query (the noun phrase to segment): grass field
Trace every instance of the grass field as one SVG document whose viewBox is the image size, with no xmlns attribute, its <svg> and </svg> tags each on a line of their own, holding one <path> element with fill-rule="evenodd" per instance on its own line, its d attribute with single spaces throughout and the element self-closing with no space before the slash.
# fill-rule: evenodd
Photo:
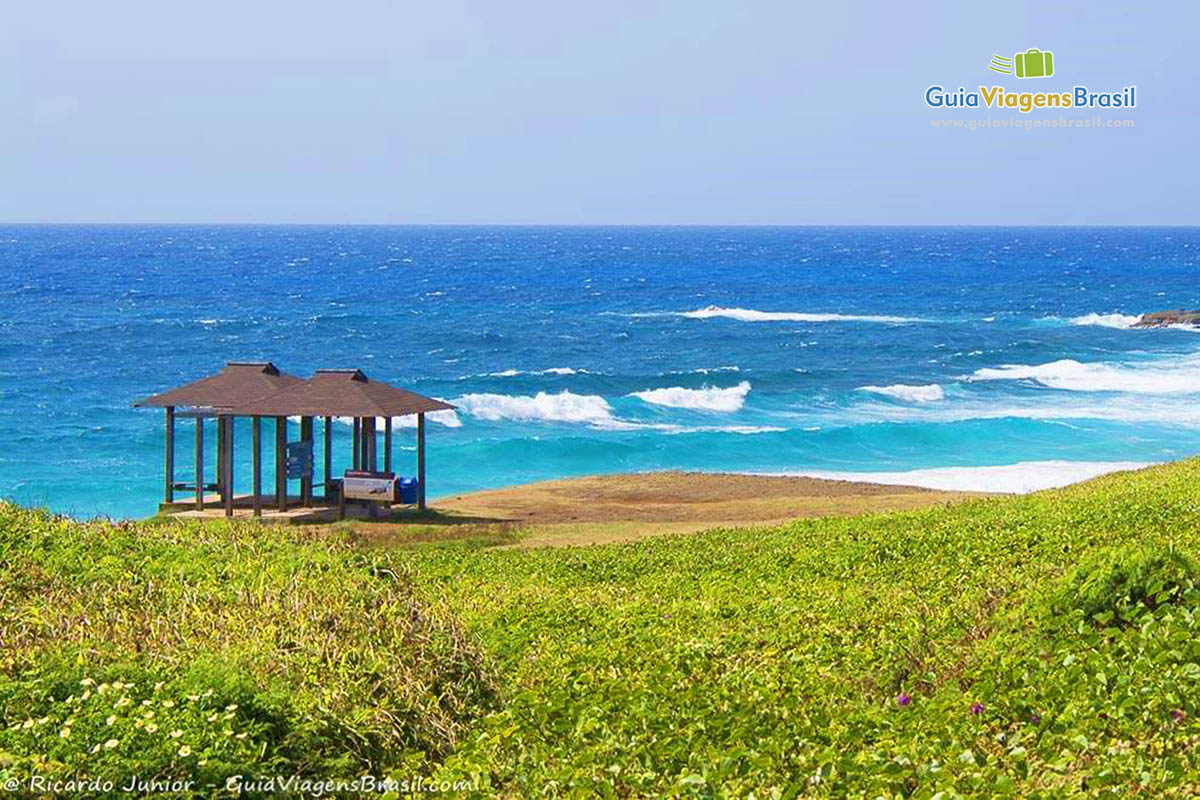
<svg viewBox="0 0 1200 800">
<path fill-rule="evenodd" d="M 1200 462 L 1188 461 L 1031 496 L 977 499 L 942 508 L 653 538 L 584 548 L 519 549 L 409 540 L 393 547 L 346 532 L 197 523 L 115 526 L 73 523 L 10 507 L 0 510 L 0 775 L 25 780 L 31 774 L 202 774 L 215 782 L 237 772 L 345 777 L 365 772 L 466 780 L 478 795 L 952 797 L 1187 796 L 1200 793 L 1200 649 L 1195 554 L 1200 552 Z"/>
</svg>

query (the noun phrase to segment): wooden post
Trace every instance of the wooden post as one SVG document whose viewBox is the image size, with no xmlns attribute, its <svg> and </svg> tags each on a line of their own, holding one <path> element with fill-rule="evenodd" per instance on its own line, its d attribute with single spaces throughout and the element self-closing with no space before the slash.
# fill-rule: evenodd
<svg viewBox="0 0 1200 800">
<path fill-rule="evenodd" d="M 223 497 L 225 516 L 230 519 L 233 515 L 234 488 L 233 483 L 233 418 L 229 415 L 222 415 L 223 446 L 222 450 L 223 460 L 221 468 L 223 477 L 222 482 L 224 492 Z"/>
<path fill-rule="evenodd" d="M 261 518 L 262 510 L 261 494 L 262 488 L 262 462 L 261 417 L 256 415 L 252 419 L 253 480 L 253 515 Z"/>
<path fill-rule="evenodd" d="M 390 416 L 385 419 L 384 438 L 384 472 L 392 472 L 392 419 Z"/>
<path fill-rule="evenodd" d="M 224 484 L 225 472 L 225 453 L 226 437 L 225 432 L 226 420 L 224 415 L 216 415 L 216 444 L 217 444 L 215 481 L 217 486 L 217 493 L 223 504 L 226 493 Z"/>
<path fill-rule="evenodd" d="M 286 473 L 286 442 L 288 421 L 286 416 L 277 416 L 275 421 L 276 435 L 275 452 L 276 472 L 276 501 L 278 510 L 287 511 L 287 493 L 288 483 Z"/>
<path fill-rule="evenodd" d="M 325 503 L 328 504 L 329 500 L 329 494 L 332 482 L 332 418 L 329 416 L 325 416 L 323 430 L 324 444 L 323 461 L 324 487 Z"/>
<path fill-rule="evenodd" d="M 357 470 L 361 469 L 360 460 L 361 434 L 361 419 L 355 416 L 353 423 L 353 446 L 352 469 Z"/>
<path fill-rule="evenodd" d="M 375 471 L 377 466 L 376 459 L 377 440 L 376 431 L 376 420 L 373 416 L 363 418 L 363 426 L 362 461 L 366 470 Z"/>
<path fill-rule="evenodd" d="M 313 475 L 311 470 L 307 477 L 301 478 L 301 493 L 304 507 L 312 507 L 313 483 Z M 305 416 L 301 418 L 301 441 L 307 442 L 311 447 L 314 439 L 313 430 L 313 417 L 309 416 Z"/>
<path fill-rule="evenodd" d="M 174 498 L 174 470 L 175 440 L 174 436 L 175 428 L 175 410 L 173 406 L 166 406 L 165 411 L 165 457 L 164 468 L 165 474 L 164 497 L 165 503 L 172 503 Z"/>
<path fill-rule="evenodd" d="M 425 413 L 418 413 L 417 418 L 417 470 L 418 492 L 418 509 L 424 511 L 426 508 L 425 465 Z"/>
<path fill-rule="evenodd" d="M 195 488 L 195 506 L 197 510 L 204 510 L 204 431 L 204 416 L 197 411 L 196 422 L 195 447 L 194 478 Z"/>
<path fill-rule="evenodd" d="M 228 472 L 226 484 L 226 489 L 230 498 L 230 508 L 232 509 L 233 501 L 235 497 L 235 427 L 235 416 L 229 415 L 227 419 L 228 435 L 227 450 Z"/>
</svg>

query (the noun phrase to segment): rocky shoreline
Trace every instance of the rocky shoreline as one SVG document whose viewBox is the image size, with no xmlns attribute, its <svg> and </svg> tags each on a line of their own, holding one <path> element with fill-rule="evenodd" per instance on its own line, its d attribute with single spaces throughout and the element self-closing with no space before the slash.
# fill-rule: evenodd
<svg viewBox="0 0 1200 800">
<path fill-rule="evenodd" d="M 1169 310 L 1143 314 L 1139 320 L 1131 326 L 1137 328 L 1144 328 L 1165 327 L 1179 325 L 1200 326 L 1200 310 Z"/>
</svg>

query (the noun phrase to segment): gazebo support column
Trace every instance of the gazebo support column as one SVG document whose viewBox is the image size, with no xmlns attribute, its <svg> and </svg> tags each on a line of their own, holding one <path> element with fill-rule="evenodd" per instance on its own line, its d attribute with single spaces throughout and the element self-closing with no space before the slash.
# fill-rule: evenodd
<svg viewBox="0 0 1200 800">
<path fill-rule="evenodd" d="M 262 502 L 261 498 L 262 488 L 262 449 L 261 426 L 261 416 L 255 415 L 252 419 L 253 481 L 253 500 L 253 515 L 260 518 L 262 514 Z"/>
<path fill-rule="evenodd" d="M 377 446 L 376 423 L 375 417 L 365 417 L 362 424 L 362 461 L 366 470 L 376 471 L 377 465 L 376 454 Z"/>
<path fill-rule="evenodd" d="M 223 456 L 221 468 L 222 474 L 224 513 L 227 518 L 233 517 L 234 488 L 233 483 L 233 467 L 234 455 L 233 450 L 234 428 L 232 415 L 222 417 L 223 423 L 222 427 L 223 439 Z"/>
<path fill-rule="evenodd" d="M 417 470 L 418 492 L 418 508 L 423 512 L 426 508 L 425 463 L 425 413 L 417 413 Z"/>
<path fill-rule="evenodd" d="M 325 503 L 328 504 L 333 481 L 332 470 L 332 416 L 325 416 L 323 419 L 323 465 L 324 487 Z"/>
<path fill-rule="evenodd" d="M 225 474 L 225 455 L 226 437 L 225 433 L 226 419 L 224 415 L 217 415 L 216 420 L 216 461 L 215 480 L 218 496 L 223 504 L 226 493 L 224 482 Z"/>
<path fill-rule="evenodd" d="M 204 506 L 204 418 L 201 413 L 197 413 L 196 418 L 195 449 L 194 474 L 195 492 L 195 506 L 197 510 L 203 510 Z"/>
<path fill-rule="evenodd" d="M 175 424 L 175 410 L 173 406 L 166 406 L 165 411 L 165 441 L 164 470 L 165 474 L 164 493 L 164 502 L 170 504 L 174 499 L 174 488 Z"/>
<path fill-rule="evenodd" d="M 301 494 L 304 507 L 312 507 L 313 483 L 313 475 L 311 470 L 308 475 L 301 478 Z M 309 416 L 305 416 L 301 418 L 301 441 L 308 443 L 311 449 L 314 440 L 313 421 L 313 417 Z"/>
<path fill-rule="evenodd" d="M 286 449 L 287 425 L 287 416 L 277 416 L 275 422 L 276 435 L 275 448 L 276 482 L 276 502 L 278 510 L 287 511 L 287 500 Z"/>
<path fill-rule="evenodd" d="M 385 418 L 384 439 L 384 472 L 392 472 L 392 417 Z"/>
<path fill-rule="evenodd" d="M 355 417 L 353 423 L 353 442 L 352 469 L 357 470 L 361 469 L 360 451 L 361 447 L 361 418 Z"/>
</svg>

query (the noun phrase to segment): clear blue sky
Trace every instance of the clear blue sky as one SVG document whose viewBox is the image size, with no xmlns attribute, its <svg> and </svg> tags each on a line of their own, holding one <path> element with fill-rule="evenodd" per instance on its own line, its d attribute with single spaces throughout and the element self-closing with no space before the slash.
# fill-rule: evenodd
<svg viewBox="0 0 1200 800">
<path fill-rule="evenodd" d="M 0 221 L 403 223 L 854 224 L 1195 224 L 1200 222 L 1196 141 L 1200 141 L 1200 6 L 1194 3 L 1034 3 L 566 2 L 438 0 L 434 2 L 82 2 L 9 4 L 0 33 Z M 937 130 L 922 96 L 931 82 L 954 88 L 996 83 L 1014 89 L 1138 86 L 1138 108 L 1132 130 Z M 1033 47 L 1054 51 L 1058 75 L 1043 81 L 1020 81 L 986 71 L 988 59 Z"/>
</svg>

